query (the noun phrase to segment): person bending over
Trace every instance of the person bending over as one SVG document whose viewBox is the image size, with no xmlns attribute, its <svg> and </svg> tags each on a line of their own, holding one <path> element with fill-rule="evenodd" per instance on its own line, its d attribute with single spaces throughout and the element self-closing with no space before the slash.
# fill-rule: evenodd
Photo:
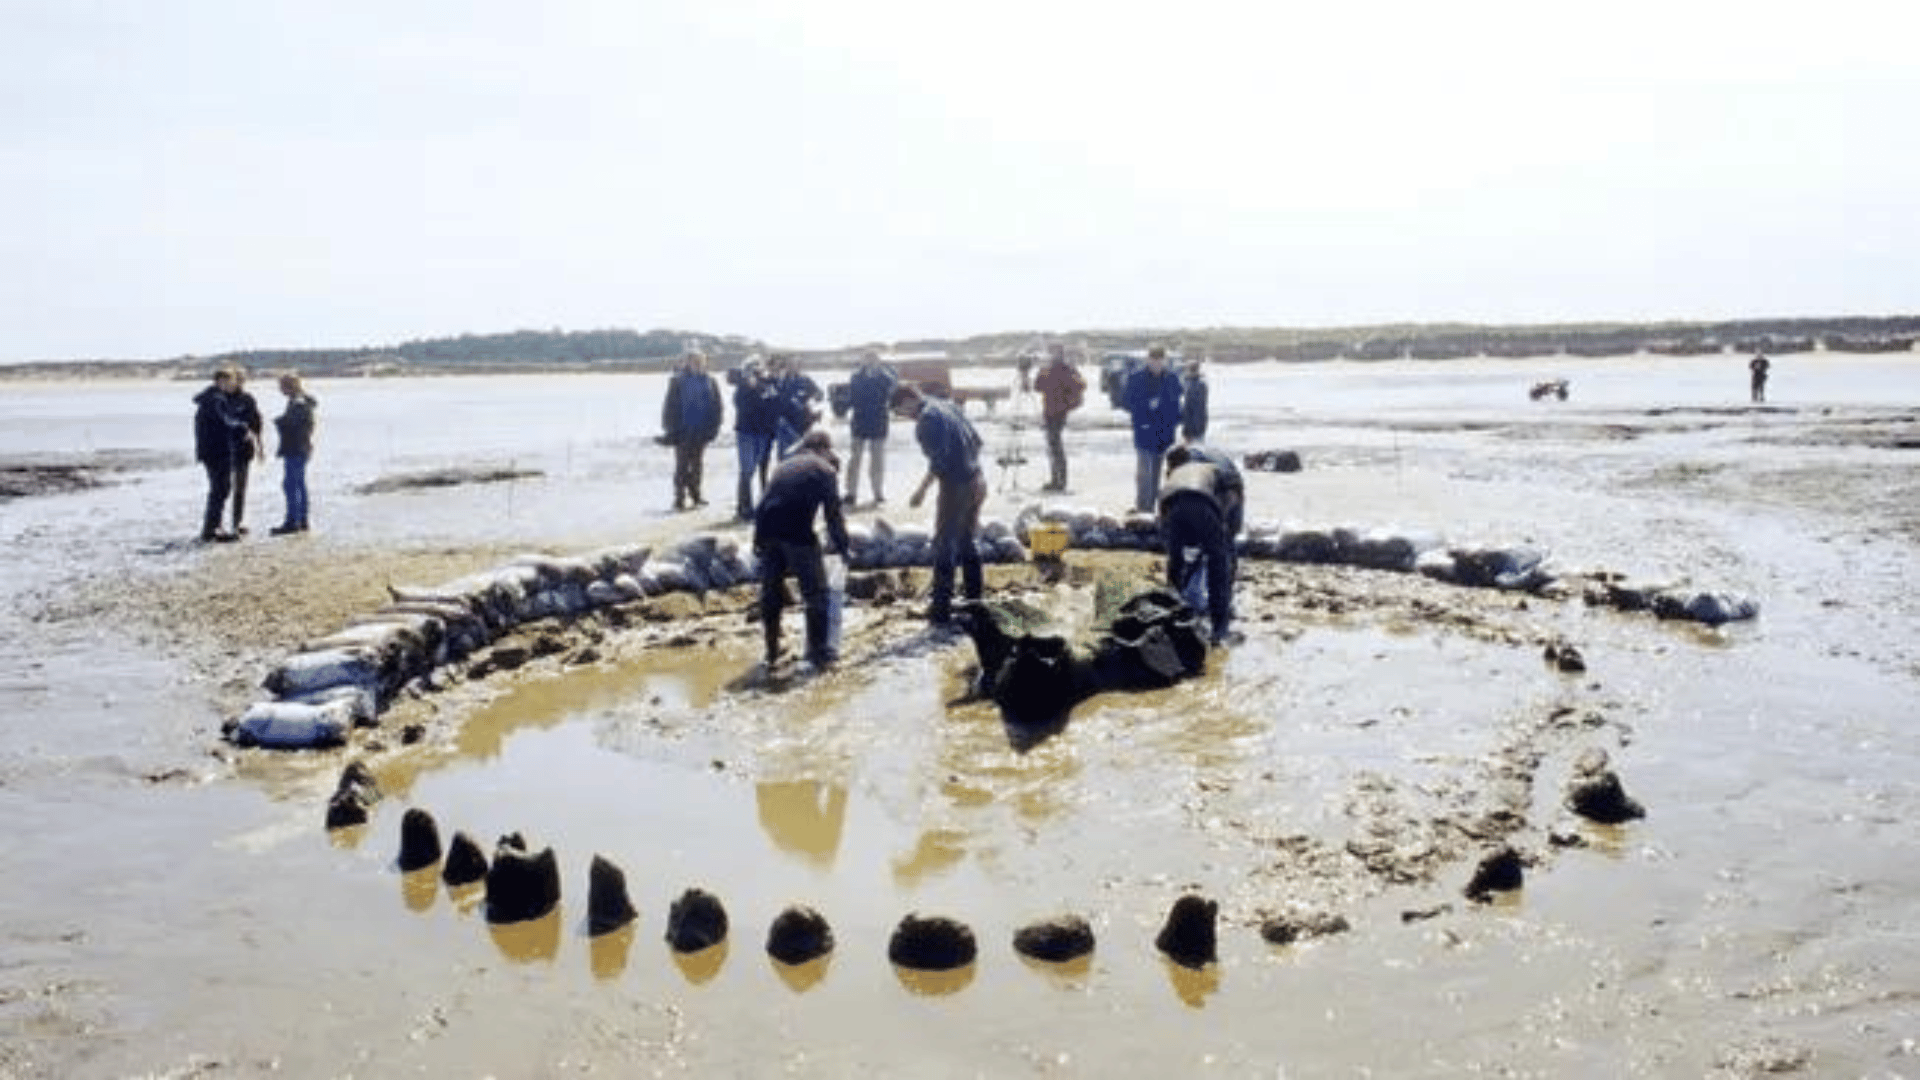
<svg viewBox="0 0 1920 1080">
<path fill-rule="evenodd" d="M 1233 543 L 1244 522 L 1244 484 L 1237 468 L 1228 456 L 1196 443 L 1174 447 L 1166 456 L 1166 477 L 1159 494 L 1158 519 L 1167 554 L 1166 571 L 1169 586 L 1187 596 L 1195 574 L 1203 572 L 1213 643 L 1225 643 L 1231 633 L 1232 589 L 1238 572 Z"/>
<path fill-rule="evenodd" d="M 760 602 L 767 668 L 772 668 L 782 656 L 780 618 L 786 603 L 785 578 L 790 572 L 798 581 L 805 613 L 807 659 L 817 668 L 825 668 L 837 660 L 829 635 L 829 613 L 824 556 L 813 524 L 817 513 L 824 516 L 832 548 L 844 560 L 850 554 L 839 494 L 838 462 L 828 433 L 817 429 L 804 436 L 794 451 L 776 466 L 755 513 L 753 544 L 761 569 Z"/>
</svg>

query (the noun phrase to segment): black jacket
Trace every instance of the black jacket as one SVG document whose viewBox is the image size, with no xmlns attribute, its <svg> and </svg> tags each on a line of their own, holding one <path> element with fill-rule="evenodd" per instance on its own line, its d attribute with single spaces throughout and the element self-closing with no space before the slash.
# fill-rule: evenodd
<svg viewBox="0 0 1920 1080">
<path fill-rule="evenodd" d="M 818 543 L 813 523 L 816 510 L 823 511 L 833 549 L 844 557 L 849 552 L 849 542 L 842 514 L 837 470 L 828 460 L 810 451 L 802 450 L 792 454 L 775 466 L 755 515 L 754 544 L 759 546 L 769 541 L 805 544 Z"/>
<path fill-rule="evenodd" d="M 216 386 L 208 386 L 193 398 L 195 406 L 195 460 L 218 467 L 229 466 L 249 452 L 245 439 L 247 428 L 233 401 L 233 396 L 222 391 Z"/>
</svg>

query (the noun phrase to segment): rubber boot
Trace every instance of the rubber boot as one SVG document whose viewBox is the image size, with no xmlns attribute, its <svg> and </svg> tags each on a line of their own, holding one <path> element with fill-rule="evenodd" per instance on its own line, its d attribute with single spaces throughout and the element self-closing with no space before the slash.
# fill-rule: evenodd
<svg viewBox="0 0 1920 1080">
<path fill-rule="evenodd" d="M 827 644 L 828 618 L 826 612 L 808 610 L 805 615 L 808 660 L 817 668 L 825 668 L 831 666 L 837 658 L 835 650 Z"/>
<path fill-rule="evenodd" d="M 771 669 L 779 662 L 781 655 L 781 634 L 777 617 L 773 619 L 763 619 L 764 653 L 765 666 Z"/>
</svg>

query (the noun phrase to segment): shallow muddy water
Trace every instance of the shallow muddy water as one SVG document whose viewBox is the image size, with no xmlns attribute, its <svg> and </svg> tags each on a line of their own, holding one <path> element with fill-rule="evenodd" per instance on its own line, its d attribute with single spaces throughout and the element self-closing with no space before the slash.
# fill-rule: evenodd
<svg viewBox="0 0 1920 1080">
<path fill-rule="evenodd" d="M 753 635 L 453 690 L 407 707 L 454 734 L 372 759 L 388 795 L 366 827 L 327 835 L 319 822 L 344 755 L 211 754 L 224 700 L 263 670 L 240 642 L 225 661 L 107 604 L 76 603 L 103 579 L 134 592 L 229 555 L 187 544 L 201 477 L 186 457 L 93 491 L 0 504 L 9 569 L 0 648 L 0 813 L 12 882 L 0 895 L 0 1076 L 844 1074 L 863 1067 L 908 1075 L 1637 1075 L 1920 1074 L 1920 781 L 1920 572 L 1912 452 L 1821 437 L 1845 420 L 1908 417 L 1920 406 L 1920 360 L 1781 357 L 1772 412 L 1743 411 L 1744 371 L 1731 359 L 1351 365 L 1215 370 L 1216 442 L 1233 449 L 1298 448 L 1307 471 L 1249 476 L 1253 519 L 1431 529 L 1450 538 L 1543 544 L 1565 568 L 1601 567 L 1758 596 L 1761 619 L 1712 630 L 1567 602 L 1486 603 L 1470 628 L 1366 606 L 1260 623 L 1193 684 L 1089 701 L 1055 737 L 1018 750 L 988 704 L 957 704 L 971 648 L 868 625 L 886 645 L 821 678 L 770 688 L 752 683 Z M 311 554 L 348 539 L 406 548 L 493 543 L 566 551 L 713 522 L 662 515 L 667 478 L 650 437 L 660 383 L 645 376 L 324 382 Z M 183 446 L 190 384 L 0 387 L 0 454 L 115 448 L 163 453 Z M 483 844 L 511 830 L 559 854 L 565 899 L 555 917 L 490 929 L 474 896 L 393 870 L 400 817 L 412 805 Z M 960 918 L 979 935 L 980 960 L 948 977 L 912 976 L 887 963 L 887 934 L 908 911 Z M 1460 896 L 1484 841 L 1460 833 L 1511 792 L 1528 822 L 1506 838 L 1534 859 L 1523 891 L 1486 906 Z M 1602 747 L 1649 817 L 1617 828 L 1573 824 L 1557 805 L 1573 756 Z M 1080 500 L 1117 508 L 1132 484 L 1120 417 L 1098 410 L 1072 433 Z M 1151 944 L 1167 907 L 1188 889 L 1221 901 L 1220 963 L 1197 973 L 1169 964 Z M 1089 963 L 1063 969 L 1021 960 L 1008 942 L 1024 922 L 1067 911 L 1088 917 L 1100 942 Z M 691 885 L 719 894 L 734 922 L 728 945 L 689 959 L 663 943 L 667 904 Z M 380 475 L 478 461 L 533 464 L 545 478 L 368 497 L 353 489 Z M 840 943 L 826 962 L 788 970 L 761 948 L 772 917 L 797 902 L 825 913 Z M 594 940 L 584 934 L 587 863 L 597 853 L 624 869 L 640 918 L 629 931 Z M 1351 931 L 1283 948 L 1260 939 L 1260 918 L 1295 905 L 1344 914 Z M 1541 662 L 1543 635 L 1577 641 L 1590 670 L 1564 676 Z M 1407 880 L 1368 870 L 1352 852 L 1379 841 L 1395 848 Z M 1571 403 L 1525 402 L 1528 381 L 1571 377 Z M 889 486 L 904 493 L 919 465 L 899 432 Z M 255 479 L 257 522 L 279 507 L 271 463 Z M 997 417 L 984 425 L 997 446 L 1040 447 Z M 1002 482 L 988 513 L 1006 515 L 1031 496 Z M 732 475 L 724 444 L 709 454 L 709 484 Z M 1045 601 L 1073 611 L 1086 596 L 1065 588 Z M 1549 828 L 1577 834 L 1585 847 L 1549 845 Z M 852 609 L 849 634 L 883 613 Z"/>
</svg>

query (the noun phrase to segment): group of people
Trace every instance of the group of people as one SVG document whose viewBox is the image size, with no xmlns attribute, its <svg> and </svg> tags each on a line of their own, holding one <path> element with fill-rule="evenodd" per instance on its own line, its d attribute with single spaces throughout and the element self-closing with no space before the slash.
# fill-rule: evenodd
<svg viewBox="0 0 1920 1080">
<path fill-rule="evenodd" d="M 205 471 L 208 485 L 200 537 L 203 542 L 233 542 L 248 534 L 245 516 L 249 474 L 254 461 L 265 459 L 264 420 L 256 399 L 245 388 L 245 373 L 235 365 L 218 368 L 211 384 L 195 396 L 195 455 Z M 276 453 L 283 463 L 282 489 L 285 502 L 283 522 L 269 530 L 274 536 L 309 531 L 309 508 L 305 470 L 313 451 L 317 404 L 297 373 L 289 372 L 279 377 L 279 387 L 286 399 L 285 411 L 274 419 L 278 442 Z"/>
<path fill-rule="evenodd" d="M 779 623 L 786 599 L 785 579 L 790 573 L 799 585 L 805 610 L 807 661 L 820 668 L 837 660 L 830 635 L 827 555 L 815 530 L 815 518 L 823 518 L 833 553 L 844 561 L 849 553 L 842 505 L 857 505 L 861 460 L 870 462 L 869 482 L 874 504 L 884 503 L 885 447 L 891 415 L 910 418 L 927 470 L 908 501 L 916 509 L 936 488 L 929 623 L 942 627 L 952 620 L 957 576 L 962 599 L 973 601 L 983 596 L 984 570 L 975 542 L 988 487 L 981 463 L 982 439 L 959 405 L 924 394 L 916 384 L 904 383 L 873 354 L 864 355 L 849 383 L 847 401 L 852 452 L 842 497 L 840 462 L 827 431 L 812 428 L 774 469 L 753 512 L 754 548 L 761 562 L 761 616 L 769 668 L 783 657 Z M 1202 445 L 1208 423 L 1208 390 L 1195 360 L 1183 379 L 1169 372 L 1166 350 L 1155 347 L 1129 380 L 1126 392 L 1138 462 L 1136 508 L 1158 514 L 1167 552 L 1167 581 L 1208 614 L 1216 643 L 1230 639 L 1235 568 L 1233 540 L 1244 520 L 1244 483 L 1232 459 Z M 1086 382 L 1057 344 L 1031 385 L 1039 394 L 1051 465 L 1046 491 L 1066 491 L 1065 420 L 1084 400 Z M 752 469 L 765 461 L 763 450 L 741 451 L 741 516 L 747 516 Z M 757 377 L 750 363 L 736 381 L 736 398 Z"/>
<path fill-rule="evenodd" d="M 937 486 L 932 547 L 933 577 L 928 620 L 939 627 L 951 621 L 956 575 L 967 600 L 983 596 L 984 571 L 975 540 L 988 487 L 979 461 L 983 440 L 955 403 L 925 396 L 916 384 L 903 383 L 874 356 L 864 357 L 851 385 L 850 435 L 852 447 L 843 503 L 856 504 L 861 458 L 870 462 L 869 478 L 875 504 L 884 502 L 884 448 L 892 414 L 911 419 L 928 469 L 908 501 L 916 509 Z M 838 660 L 829 627 L 828 569 L 814 521 L 824 519 L 829 545 L 843 564 L 850 550 L 844 519 L 840 464 L 829 433 L 817 427 L 808 430 L 774 468 L 752 513 L 754 550 L 761 564 L 760 609 L 768 667 L 782 659 L 780 619 L 786 603 L 785 578 L 791 573 L 800 588 L 804 610 L 807 662 L 821 669 Z"/>
</svg>

